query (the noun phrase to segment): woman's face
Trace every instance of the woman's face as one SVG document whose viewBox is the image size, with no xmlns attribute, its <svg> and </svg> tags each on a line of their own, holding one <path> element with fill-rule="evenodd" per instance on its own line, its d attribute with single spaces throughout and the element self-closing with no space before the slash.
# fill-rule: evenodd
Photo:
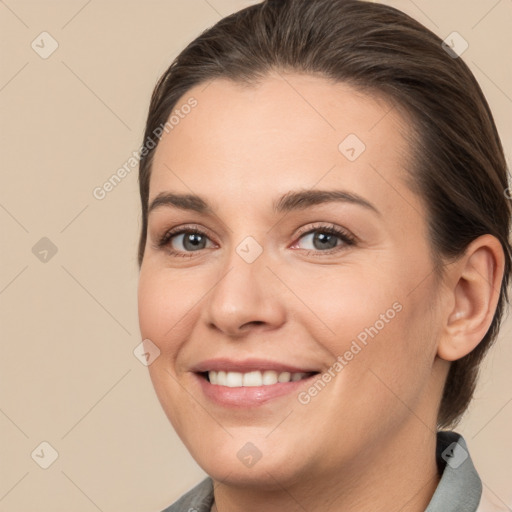
<svg viewBox="0 0 512 512">
<path fill-rule="evenodd" d="M 205 471 L 218 480 L 271 486 L 327 475 L 374 460 L 377 454 L 402 458 L 398 443 L 418 435 L 427 437 L 434 426 L 443 373 L 436 355 L 437 292 L 429 251 L 425 209 L 420 199 L 404 184 L 408 147 L 399 130 L 411 131 L 405 120 L 386 102 L 318 77 L 291 74 L 269 76 L 257 86 L 243 86 L 219 79 L 188 91 L 175 108 L 180 109 L 192 96 L 197 101 L 162 138 L 155 153 L 150 184 L 149 204 L 160 198 L 149 213 L 148 235 L 139 281 L 139 318 L 142 338 L 161 353 L 148 367 L 159 401 L 182 440 Z M 174 234 L 158 244 L 171 229 Z"/>
</svg>

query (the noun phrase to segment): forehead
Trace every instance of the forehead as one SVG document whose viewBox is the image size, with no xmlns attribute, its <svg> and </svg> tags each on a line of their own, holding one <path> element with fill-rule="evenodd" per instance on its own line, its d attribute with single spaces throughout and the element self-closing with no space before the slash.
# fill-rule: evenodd
<svg viewBox="0 0 512 512">
<path fill-rule="evenodd" d="M 171 189 L 186 192 L 193 191 L 207 196 L 214 191 L 217 197 L 247 199 L 268 196 L 273 189 L 277 194 L 301 187 L 312 188 L 321 180 L 323 186 L 342 186 L 368 194 L 382 191 L 383 179 L 395 183 L 404 175 L 408 146 L 402 134 L 409 129 L 407 122 L 391 104 L 380 97 L 361 92 L 343 83 L 335 83 L 319 76 L 284 73 L 270 75 L 256 84 L 246 85 L 223 79 L 217 79 L 189 90 L 178 102 L 173 112 L 179 111 L 179 120 L 161 139 L 154 155 L 150 185 L 150 200 L 163 190 Z M 179 110 L 192 98 L 197 102 L 195 108 Z"/>
</svg>

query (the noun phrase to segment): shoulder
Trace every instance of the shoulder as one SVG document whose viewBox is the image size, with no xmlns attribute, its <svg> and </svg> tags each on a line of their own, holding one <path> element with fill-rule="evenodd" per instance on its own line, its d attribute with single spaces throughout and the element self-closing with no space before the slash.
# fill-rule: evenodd
<svg viewBox="0 0 512 512">
<path fill-rule="evenodd" d="M 213 501 L 213 482 L 209 476 L 202 481 L 182 496 L 175 502 L 161 512 L 209 512 Z"/>
</svg>

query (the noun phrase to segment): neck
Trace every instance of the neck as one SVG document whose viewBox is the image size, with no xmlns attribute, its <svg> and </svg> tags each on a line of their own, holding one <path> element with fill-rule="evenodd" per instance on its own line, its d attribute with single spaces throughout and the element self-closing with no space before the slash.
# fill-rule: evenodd
<svg viewBox="0 0 512 512">
<path fill-rule="evenodd" d="M 267 512 L 304 512 L 304 510 L 321 510 L 325 512 L 365 512 L 369 510 L 373 512 L 388 512 L 393 509 L 410 512 L 424 512 L 430 501 L 439 482 L 435 455 L 436 443 L 436 434 L 414 419 L 383 446 L 380 442 L 376 444 L 375 449 L 368 449 L 364 456 L 359 455 L 351 462 L 331 472 L 313 475 L 312 471 L 305 471 L 304 478 L 292 481 L 267 474 L 274 483 L 271 490 L 261 491 L 256 484 L 252 487 L 232 485 L 227 481 L 221 482 L 215 481 L 215 501 L 219 512 L 259 512 L 263 509 Z M 211 510 L 217 512 L 216 505 Z M 416 422 L 415 430 L 411 430 Z"/>
</svg>

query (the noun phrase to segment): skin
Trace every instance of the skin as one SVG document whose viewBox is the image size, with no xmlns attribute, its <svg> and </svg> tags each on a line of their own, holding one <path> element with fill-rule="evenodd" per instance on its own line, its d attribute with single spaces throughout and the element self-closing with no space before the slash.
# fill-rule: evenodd
<svg viewBox="0 0 512 512">
<path fill-rule="evenodd" d="M 488 234 L 474 241 L 460 259 L 447 265 L 444 280 L 435 280 L 429 249 L 425 204 L 405 185 L 409 148 L 401 132 L 410 131 L 407 120 L 383 100 L 319 77 L 289 73 L 268 75 L 259 85 L 247 87 L 220 78 L 190 90 L 177 104 L 184 104 L 191 95 L 199 101 L 196 108 L 160 140 L 154 156 L 149 203 L 161 192 L 194 193 L 204 198 L 216 212 L 212 216 L 164 205 L 150 212 L 147 242 L 139 280 L 139 322 L 143 339 L 150 339 L 162 353 L 149 367 L 151 379 L 166 415 L 198 464 L 215 480 L 215 502 L 220 512 L 251 511 L 424 511 L 439 481 L 435 458 L 437 409 L 450 362 L 463 356 L 480 342 L 492 321 L 503 271 L 503 253 L 499 242 Z M 204 396 L 190 368 L 204 359 L 258 357 L 326 371 L 339 355 L 345 353 L 361 331 L 372 325 L 397 301 L 403 308 L 308 404 L 299 403 L 296 392 L 252 408 L 233 409 L 214 404 Z M 360 195 L 380 212 L 346 202 L 330 202 L 283 214 L 272 212 L 272 201 L 294 189 L 341 189 Z M 174 256 L 156 243 L 167 230 L 189 223 L 208 233 L 206 245 L 197 252 L 184 247 L 181 234 L 173 238 L 173 248 L 192 257 Z M 353 246 L 339 240 L 334 253 L 328 254 L 306 234 L 315 223 L 341 227 L 357 239 Z M 367 147 L 355 161 L 349 161 L 337 148 L 348 134 L 355 134 Z M 248 264 L 235 250 L 247 236 L 252 236 L 264 250 L 254 262 Z M 261 451 L 261 459 L 250 468 L 241 463 L 236 453 L 249 441 Z"/>
</svg>

